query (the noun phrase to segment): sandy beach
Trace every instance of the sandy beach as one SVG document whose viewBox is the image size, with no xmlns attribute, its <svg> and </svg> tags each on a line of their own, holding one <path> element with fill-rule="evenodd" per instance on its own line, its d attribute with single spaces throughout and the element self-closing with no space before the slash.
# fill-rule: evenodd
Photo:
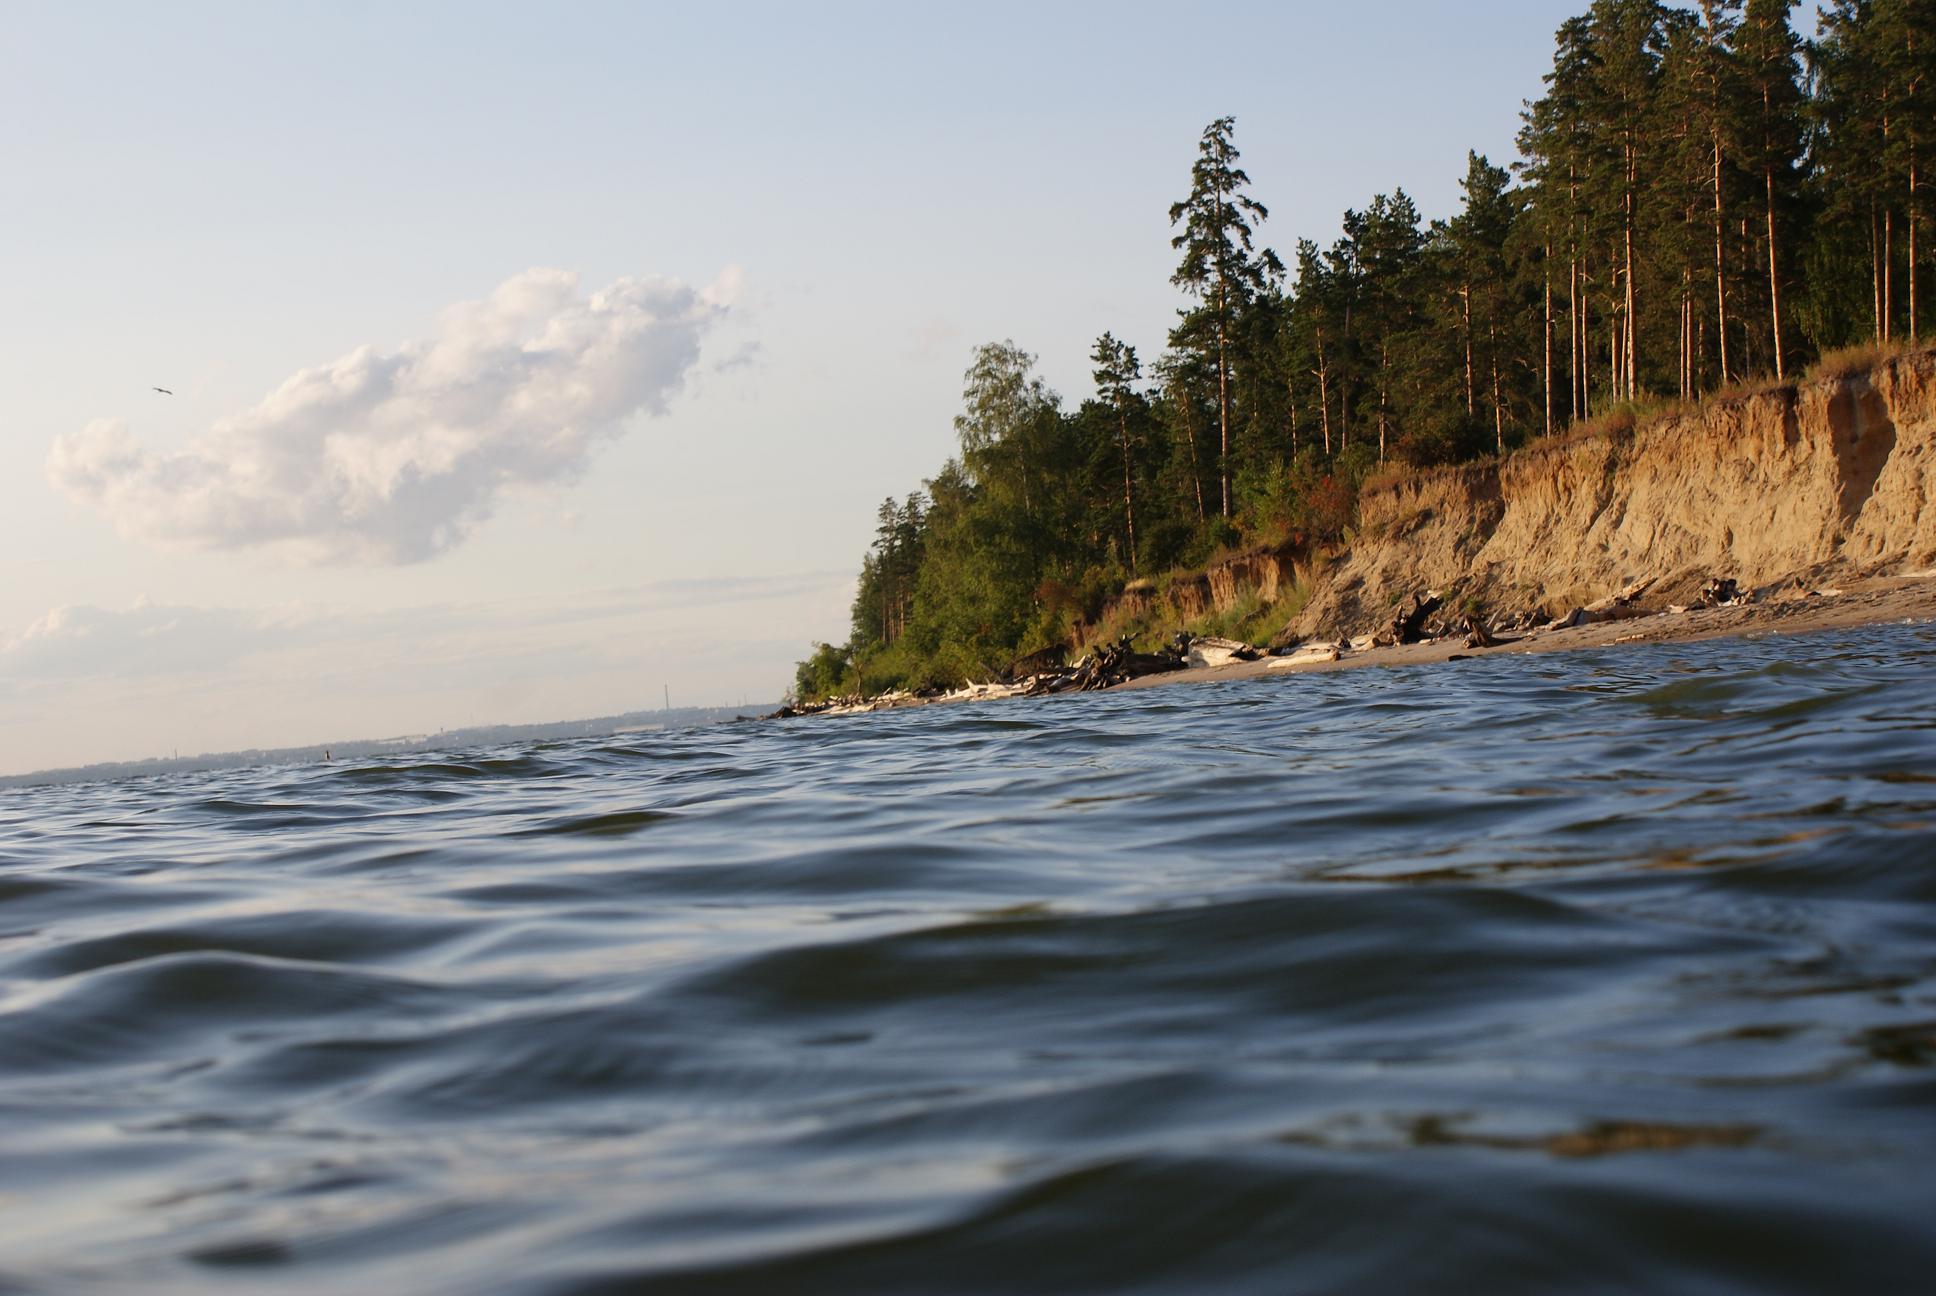
<svg viewBox="0 0 1936 1296">
<path fill-rule="evenodd" d="M 1871 576 L 1813 592 L 1772 593 L 1729 606 L 1646 613 L 1562 629 L 1535 632 L 1491 648 L 1470 648 L 1458 637 L 1342 653 L 1335 661 L 1294 662 L 1289 658 L 1271 658 L 1141 677 L 1113 687 L 1126 690 L 1172 684 L 1224 681 L 1368 667 L 1423 665 L 1515 653 L 1558 652 L 1636 643 L 1666 643 L 1767 634 L 1793 634 L 1878 624 L 1936 619 L 1936 570 L 1891 576 Z"/>
</svg>

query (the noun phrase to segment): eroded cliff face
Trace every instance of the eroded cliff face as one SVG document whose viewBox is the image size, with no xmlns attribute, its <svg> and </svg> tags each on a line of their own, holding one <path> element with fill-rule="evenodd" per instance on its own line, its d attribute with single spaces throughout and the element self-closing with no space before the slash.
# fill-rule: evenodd
<svg viewBox="0 0 1936 1296">
<path fill-rule="evenodd" d="M 1433 588 L 1476 599 L 1499 614 L 1539 607 L 1554 615 L 1652 579 L 1646 602 L 1685 601 L 1707 576 L 1733 576 L 1747 589 L 1793 578 L 1821 581 L 1847 574 L 1929 566 L 1936 558 L 1936 353 L 1925 352 L 1882 364 L 1873 372 L 1717 402 L 1700 413 L 1528 449 L 1505 460 L 1425 474 L 1364 492 L 1355 544 L 1318 577 L 1314 595 L 1289 630 L 1299 636 L 1357 633 L 1388 617 L 1391 605 L 1413 592 Z"/>
<path fill-rule="evenodd" d="M 1173 622 L 1188 623 L 1213 613 L 1229 612 L 1250 594 L 1267 603 L 1276 601 L 1296 580 L 1308 577 L 1301 543 L 1275 548 L 1260 548 L 1220 561 L 1199 573 L 1175 580 L 1159 595 L 1154 582 L 1144 581 L 1130 584 L 1112 605 L 1110 611 L 1142 616 L 1154 613 Z"/>
</svg>

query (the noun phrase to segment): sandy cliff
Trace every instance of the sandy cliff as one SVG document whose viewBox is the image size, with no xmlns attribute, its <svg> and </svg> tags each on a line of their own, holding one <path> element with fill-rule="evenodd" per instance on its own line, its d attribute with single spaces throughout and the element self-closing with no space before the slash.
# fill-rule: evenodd
<svg viewBox="0 0 1936 1296">
<path fill-rule="evenodd" d="M 1388 617 L 1393 603 L 1417 590 L 1443 589 L 1505 615 L 1539 607 L 1554 615 L 1651 578 L 1645 602 L 1684 601 L 1710 575 L 1733 576 L 1747 589 L 1795 578 L 1819 582 L 1889 568 L 1926 567 L 1936 560 L 1936 353 L 1923 352 L 1882 364 L 1871 372 L 1714 402 L 1699 413 L 1661 418 L 1641 426 L 1537 445 L 1501 461 L 1418 475 L 1364 492 L 1355 543 L 1317 576 L 1315 591 L 1288 631 L 1295 636 L 1357 633 Z"/>
</svg>

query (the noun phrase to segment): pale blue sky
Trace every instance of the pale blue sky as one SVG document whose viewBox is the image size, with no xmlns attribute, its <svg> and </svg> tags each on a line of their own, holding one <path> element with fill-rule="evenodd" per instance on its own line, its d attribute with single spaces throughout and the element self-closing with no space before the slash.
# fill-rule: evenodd
<svg viewBox="0 0 1936 1296">
<path fill-rule="evenodd" d="M 541 720 L 653 705 L 663 682 L 690 704 L 777 698 L 811 639 L 843 637 L 851 577 L 880 497 L 913 489 L 945 459 L 969 347 L 1005 336 L 1040 354 L 1050 384 L 1079 400 L 1093 337 L 1109 328 L 1155 358 L 1177 305 L 1167 219 L 1206 121 L 1230 113 L 1273 247 L 1333 237 L 1341 209 L 1402 184 L 1431 216 L 1451 211 L 1469 147 L 1508 163 L 1522 99 L 1537 95 L 1556 26 L 1585 2 L 1413 3 L 1226 5 L 1216 30 L 1195 6 L 1157 5 L 820 5 L 15 5 L 0 52 L 0 376 L 0 772 L 101 759 L 432 730 L 479 720 Z M 229 504 L 265 499 L 239 467 L 186 546 L 166 542 L 179 463 L 143 476 L 143 492 L 85 498 L 50 482 L 46 463 L 57 436 L 88 446 L 90 471 L 120 472 L 119 443 L 83 429 L 112 418 L 159 464 L 234 415 L 281 427 L 262 399 L 300 370 L 440 336 L 442 314 L 537 266 L 573 271 L 588 293 L 635 275 L 717 286 L 689 323 L 700 351 L 661 416 L 636 416 L 564 454 L 565 471 L 505 475 L 485 518 L 428 561 L 406 563 L 252 543 Z M 498 472 L 546 412 L 492 387 L 508 422 L 478 472 Z"/>
</svg>

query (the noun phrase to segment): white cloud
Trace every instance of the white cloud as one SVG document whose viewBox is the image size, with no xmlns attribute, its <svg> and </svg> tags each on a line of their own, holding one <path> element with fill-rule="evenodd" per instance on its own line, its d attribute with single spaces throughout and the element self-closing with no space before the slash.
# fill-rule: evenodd
<svg viewBox="0 0 1936 1296">
<path fill-rule="evenodd" d="M 422 561 L 460 542 L 509 489 L 572 479 L 583 471 L 598 443 L 617 434 L 631 415 L 663 415 L 698 361 L 702 338 L 726 313 L 740 286 L 736 268 L 702 291 L 667 278 L 623 278 L 584 298 L 572 272 L 533 268 L 506 281 L 487 300 L 457 304 L 444 312 L 437 336 L 384 354 L 366 345 L 331 364 L 299 371 L 253 408 L 223 419 L 183 450 L 152 451 L 140 446 L 121 419 L 102 419 L 57 438 L 48 458 L 48 477 L 64 493 L 105 513 L 131 538 L 212 549 L 278 546 L 308 558 L 395 563 Z"/>
</svg>

